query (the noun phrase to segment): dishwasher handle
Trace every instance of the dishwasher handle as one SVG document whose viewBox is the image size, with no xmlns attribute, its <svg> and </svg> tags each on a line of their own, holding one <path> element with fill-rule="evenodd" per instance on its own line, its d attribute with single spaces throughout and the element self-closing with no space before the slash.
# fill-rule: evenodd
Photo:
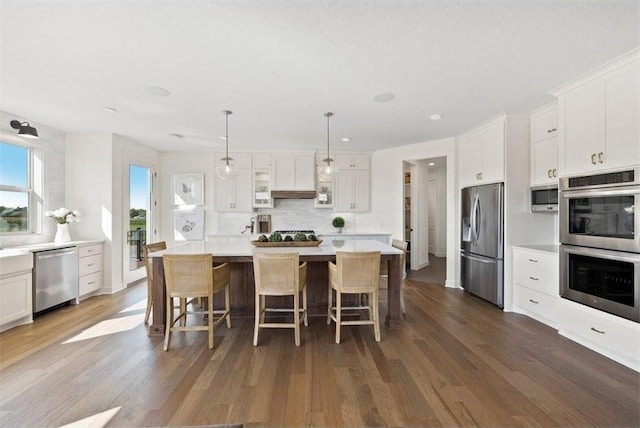
<svg viewBox="0 0 640 428">
<path fill-rule="evenodd" d="M 55 254 L 39 255 L 36 256 L 38 260 L 51 259 L 49 258 L 61 257 L 65 255 L 71 254 L 75 254 L 75 251 L 73 250 L 69 251 L 63 252 L 56 252 Z"/>
</svg>

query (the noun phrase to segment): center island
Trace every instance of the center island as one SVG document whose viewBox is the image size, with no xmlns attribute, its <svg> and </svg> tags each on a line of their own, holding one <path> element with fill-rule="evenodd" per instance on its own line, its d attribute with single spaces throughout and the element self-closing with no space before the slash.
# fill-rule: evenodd
<svg viewBox="0 0 640 428">
<path fill-rule="evenodd" d="M 300 261 L 308 262 L 307 281 L 308 309 L 310 315 L 326 315 L 328 287 L 328 261 L 335 261 L 337 251 L 380 251 L 382 261 L 389 264 L 387 311 L 385 322 L 387 327 L 393 329 L 400 328 L 401 320 L 400 293 L 403 269 L 401 262 L 402 251 L 376 240 L 326 240 L 316 247 L 255 247 L 248 238 L 226 238 L 180 244 L 159 252 L 150 253 L 149 257 L 152 261 L 153 276 L 152 287 L 153 310 L 152 323 L 149 330 L 149 335 L 163 335 L 165 330 L 166 314 L 166 306 L 165 283 L 162 256 L 166 254 L 213 254 L 213 264 L 229 263 L 231 268 L 231 316 L 253 316 L 254 300 L 253 254 L 260 252 L 278 253 L 289 252 L 299 252 Z M 283 297 L 283 305 L 287 298 Z"/>
</svg>

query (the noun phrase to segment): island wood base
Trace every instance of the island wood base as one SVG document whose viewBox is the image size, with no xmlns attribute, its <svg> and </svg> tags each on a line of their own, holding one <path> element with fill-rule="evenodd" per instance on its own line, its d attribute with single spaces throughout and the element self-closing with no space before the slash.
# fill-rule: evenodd
<svg viewBox="0 0 640 428">
<path fill-rule="evenodd" d="M 232 316 L 253 316 L 254 310 L 254 282 L 252 257 L 242 256 L 228 256 L 222 257 L 214 256 L 214 264 L 229 262 L 231 269 L 231 310 Z M 308 307 L 310 315 L 325 315 L 327 311 L 328 283 L 328 274 L 327 261 L 335 261 L 335 256 L 301 256 L 300 260 L 308 262 L 307 283 Z M 400 290 L 402 271 L 400 255 L 381 255 L 382 260 L 389 263 L 388 298 L 387 306 L 388 310 L 385 320 L 386 326 L 391 329 L 401 328 Z M 153 257 L 153 281 L 152 285 L 153 303 L 152 323 L 149 328 L 149 335 L 164 335 L 166 316 L 166 300 L 163 264 L 161 257 Z M 270 299 L 270 305 L 274 302 L 276 306 L 291 307 L 290 297 L 279 297 Z"/>
</svg>

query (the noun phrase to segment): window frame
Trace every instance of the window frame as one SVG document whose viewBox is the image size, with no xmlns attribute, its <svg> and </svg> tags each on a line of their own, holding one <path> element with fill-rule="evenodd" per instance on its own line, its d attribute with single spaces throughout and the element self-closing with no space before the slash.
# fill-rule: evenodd
<svg viewBox="0 0 640 428">
<path fill-rule="evenodd" d="M 7 185 L 0 182 L 0 191 L 4 191 L 20 193 L 27 193 L 27 229 L 13 232 L 0 232 L 0 236 L 13 236 L 36 233 L 36 229 L 37 221 L 35 216 L 36 208 L 34 193 L 34 147 L 18 142 L 0 138 L 0 144 L 13 145 L 25 149 L 27 152 L 27 187 Z"/>
</svg>

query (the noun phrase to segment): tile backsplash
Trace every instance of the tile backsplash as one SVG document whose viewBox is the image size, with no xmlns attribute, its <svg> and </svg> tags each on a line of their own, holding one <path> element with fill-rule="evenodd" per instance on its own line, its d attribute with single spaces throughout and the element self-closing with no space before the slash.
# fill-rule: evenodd
<svg viewBox="0 0 640 428">
<path fill-rule="evenodd" d="M 310 199 L 276 199 L 273 208 L 261 208 L 252 213 L 237 214 L 233 213 L 219 213 L 218 217 L 216 234 L 236 234 L 242 232 L 250 222 L 251 217 L 255 217 L 260 214 L 271 214 L 271 230 L 299 229 L 304 230 L 310 229 L 318 233 L 332 233 L 336 230 L 331 223 L 332 219 L 339 215 L 345 219 L 345 226 L 342 230 L 347 233 L 356 231 L 356 216 L 352 213 L 335 213 L 330 209 L 314 208 L 314 201 Z"/>
</svg>

